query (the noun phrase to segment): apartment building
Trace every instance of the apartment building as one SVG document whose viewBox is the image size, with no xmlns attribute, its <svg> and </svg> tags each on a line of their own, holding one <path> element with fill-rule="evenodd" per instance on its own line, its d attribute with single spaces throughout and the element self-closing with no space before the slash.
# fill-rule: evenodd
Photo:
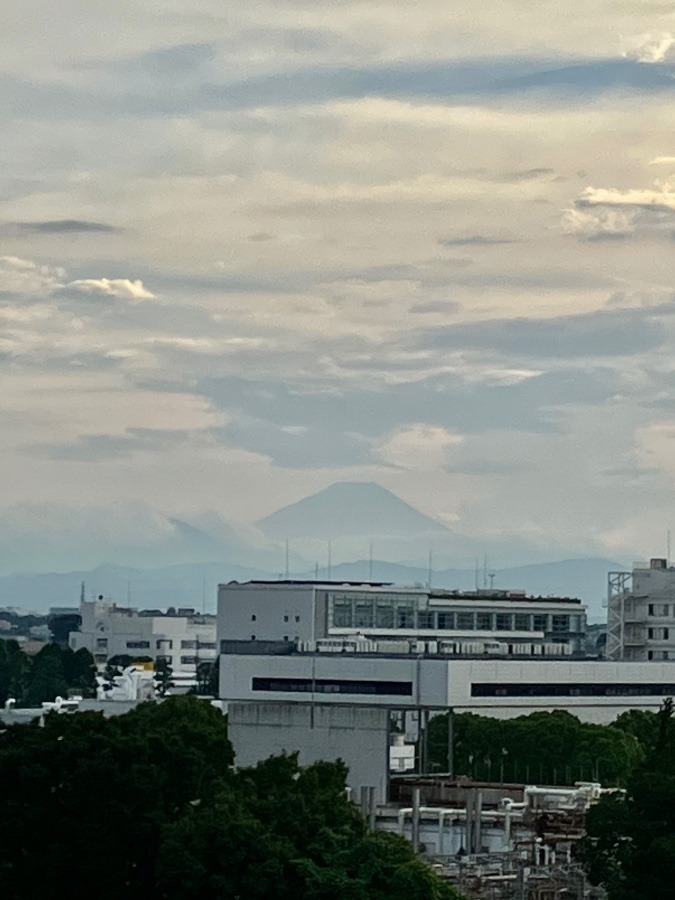
<svg viewBox="0 0 675 900">
<path fill-rule="evenodd" d="M 648 564 L 636 564 L 631 572 L 611 572 L 608 577 L 608 622 L 607 655 L 609 659 L 654 662 L 675 661 L 675 567 L 670 566 L 665 558 L 652 558 Z"/>
</svg>

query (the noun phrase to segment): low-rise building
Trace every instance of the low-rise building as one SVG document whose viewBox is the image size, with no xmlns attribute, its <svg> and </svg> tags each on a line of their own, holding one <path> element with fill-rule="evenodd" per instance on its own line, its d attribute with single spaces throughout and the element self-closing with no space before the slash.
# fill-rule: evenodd
<svg viewBox="0 0 675 900">
<path fill-rule="evenodd" d="M 408 640 L 437 643 L 447 652 L 461 654 L 512 653 L 563 655 L 582 653 L 586 626 L 586 606 L 577 598 L 528 596 L 524 591 L 491 590 L 459 591 L 401 587 L 382 583 L 348 583 L 309 581 L 253 581 L 241 584 L 234 582 L 219 586 L 218 631 L 221 641 L 273 641 L 286 643 L 363 638 L 380 642 Z"/>
<path fill-rule="evenodd" d="M 69 634 L 69 646 L 76 651 L 84 647 L 90 651 L 98 665 L 103 665 L 112 657 L 129 656 L 133 659 L 149 658 L 156 662 L 160 660 L 167 662 L 176 673 L 193 673 L 201 662 L 214 662 L 217 655 L 215 616 L 201 614 L 190 608 L 170 608 L 165 612 L 158 610 L 140 610 L 129 607 L 120 607 L 99 597 L 96 601 L 83 601 L 80 606 L 81 624 L 78 630 Z"/>
</svg>

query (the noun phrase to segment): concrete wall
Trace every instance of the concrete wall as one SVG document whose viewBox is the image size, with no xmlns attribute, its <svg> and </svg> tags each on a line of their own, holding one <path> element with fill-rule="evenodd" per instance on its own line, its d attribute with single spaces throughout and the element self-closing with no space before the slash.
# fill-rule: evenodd
<svg viewBox="0 0 675 900">
<path fill-rule="evenodd" d="M 290 640 L 314 640 L 314 613 L 313 606 L 314 588 L 310 585 L 290 585 L 280 584 L 234 584 L 220 585 L 218 591 L 218 620 L 217 627 L 219 640 Z"/>
<path fill-rule="evenodd" d="M 341 758 L 349 767 L 348 783 L 358 800 L 362 786 L 375 787 L 377 802 L 386 801 L 387 783 L 389 715 L 387 709 L 288 703 L 238 703 L 229 703 L 228 714 L 229 736 L 234 748 L 237 766 L 250 766 L 273 755 L 298 751 L 300 764 L 306 765 L 319 760 L 332 761 Z"/>
</svg>

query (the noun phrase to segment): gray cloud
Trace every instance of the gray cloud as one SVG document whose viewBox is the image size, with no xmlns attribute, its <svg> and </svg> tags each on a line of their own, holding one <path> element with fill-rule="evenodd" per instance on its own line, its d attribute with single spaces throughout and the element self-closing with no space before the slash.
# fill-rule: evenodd
<svg viewBox="0 0 675 900">
<path fill-rule="evenodd" d="M 128 457 L 141 452 L 161 452 L 187 442 L 191 432 L 180 430 L 130 428 L 120 435 L 107 434 L 85 435 L 69 444 L 35 444 L 24 448 L 29 454 L 55 460 L 85 462 L 103 462 L 118 458 Z"/>
<path fill-rule="evenodd" d="M 517 239 L 476 234 L 478 235 L 461 236 L 450 238 L 440 238 L 437 242 L 440 246 L 449 247 L 478 246 L 492 246 L 506 244 L 518 243 Z"/>
<path fill-rule="evenodd" d="M 2 227 L 22 233 L 43 234 L 66 234 L 93 233 L 110 234 L 120 230 L 116 227 L 105 223 L 73 219 L 66 219 L 62 220 L 51 220 L 31 222 L 12 222 Z"/>
<path fill-rule="evenodd" d="M 584 357 L 610 357 L 635 356 L 655 349 L 667 340 L 662 328 L 642 310 L 617 310 L 548 319 L 510 319 L 440 327 L 421 332 L 412 342 L 417 348 L 474 349 L 492 350 L 515 359 L 545 359 L 551 357 L 565 359 Z"/>
</svg>

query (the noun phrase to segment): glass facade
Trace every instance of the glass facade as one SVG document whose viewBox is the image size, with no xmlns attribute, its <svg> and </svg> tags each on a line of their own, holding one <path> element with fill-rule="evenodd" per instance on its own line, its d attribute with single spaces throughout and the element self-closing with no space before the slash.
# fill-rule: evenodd
<svg viewBox="0 0 675 900">
<path fill-rule="evenodd" d="M 482 605 L 482 609 L 474 611 L 465 608 L 451 611 L 428 609 L 426 596 L 420 595 L 360 593 L 356 592 L 342 593 L 334 592 L 328 598 L 329 628 L 361 630 L 456 631 L 537 632 L 552 633 L 561 637 L 583 630 L 584 615 L 570 615 L 559 613 L 506 612 L 498 607 L 494 612 L 485 610 L 485 604 L 476 600 L 476 606 Z"/>
</svg>

